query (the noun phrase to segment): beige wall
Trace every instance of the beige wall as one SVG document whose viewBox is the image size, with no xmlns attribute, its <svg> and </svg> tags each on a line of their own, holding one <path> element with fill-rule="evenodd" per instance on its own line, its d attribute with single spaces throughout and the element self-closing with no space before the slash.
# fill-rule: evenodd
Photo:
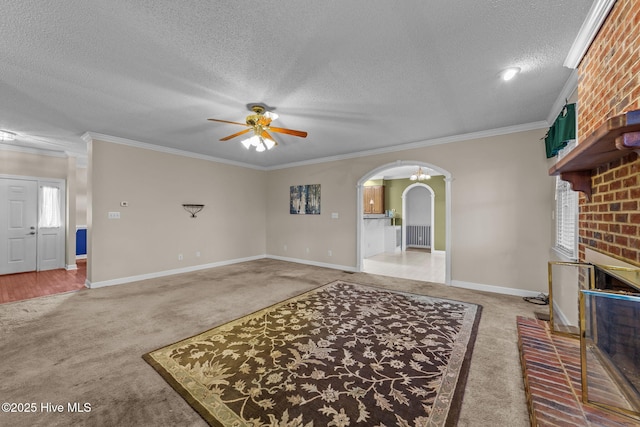
<svg viewBox="0 0 640 427">
<path fill-rule="evenodd" d="M 87 222 L 87 167 L 77 167 L 75 176 L 76 178 L 76 219 L 77 225 L 82 225 L 86 226 Z"/>
<path fill-rule="evenodd" d="M 67 158 L 42 155 L 8 150 L 0 150 L 0 174 L 62 179 L 67 179 Z"/>
<path fill-rule="evenodd" d="M 266 172 L 112 143 L 94 140 L 89 146 L 88 192 L 89 211 L 87 221 L 89 228 L 88 251 L 88 281 L 95 283 L 220 262 L 265 255 L 265 236 Z M 207 205 L 194 219 L 182 207 L 183 202 Z M 121 212 L 121 219 L 108 219 L 108 212 Z M 129 207 L 120 207 L 122 201 L 128 202 Z M 178 260 L 178 254 L 183 254 L 183 260 Z"/>
<path fill-rule="evenodd" d="M 454 284 L 477 284 L 546 292 L 547 286 L 546 268 L 551 240 L 550 235 L 553 192 L 553 178 L 549 177 L 542 139 L 545 131 L 537 130 L 446 144 L 398 152 L 271 171 L 268 175 L 267 222 L 267 254 L 277 256 L 352 267 L 357 264 L 356 214 L 357 182 L 372 170 L 399 160 L 425 162 L 447 170 L 453 176 L 451 225 L 452 279 Z M 318 216 L 290 215 L 288 211 L 288 186 L 301 184 L 322 184 L 322 214 Z M 339 219 L 331 219 L 331 212 L 339 213 Z"/>
<path fill-rule="evenodd" d="M 547 290 L 546 269 L 552 233 L 553 178 L 548 176 L 548 167 L 541 138 L 545 130 L 532 131 L 426 147 L 398 152 L 269 171 L 261 171 L 100 141 L 91 142 L 87 183 L 87 223 L 90 227 L 88 277 L 92 283 L 267 255 L 309 262 L 354 268 L 357 264 L 357 182 L 374 169 L 400 160 L 429 163 L 451 173 L 451 231 L 452 280 L 455 285 L 478 284 L 542 292 Z M 322 215 L 289 215 L 289 186 L 301 184 L 322 184 Z M 67 159 L 25 157 L 24 167 L 5 168 L 7 159 L 16 153 L 0 152 L 4 173 L 43 176 L 59 161 L 58 177 L 64 178 L 67 170 Z M 206 209 L 194 219 L 181 207 L 182 203 L 203 203 Z M 121 211 L 121 220 L 108 220 L 109 211 Z M 77 192 L 82 193 L 83 181 L 79 172 L 76 176 Z M 76 206 L 77 218 L 82 217 L 80 202 Z M 120 207 L 120 201 L 127 201 L 130 207 Z M 331 212 L 338 213 L 339 218 L 331 219 Z"/>
</svg>

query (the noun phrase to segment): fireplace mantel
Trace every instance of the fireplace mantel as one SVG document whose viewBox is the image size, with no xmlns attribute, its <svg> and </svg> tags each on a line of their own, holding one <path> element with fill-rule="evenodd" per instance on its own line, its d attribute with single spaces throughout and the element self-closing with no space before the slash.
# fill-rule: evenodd
<svg viewBox="0 0 640 427">
<path fill-rule="evenodd" d="M 560 175 L 561 179 L 570 182 L 573 190 L 583 192 L 589 199 L 591 195 L 591 171 L 600 166 L 618 159 L 634 151 L 640 152 L 640 109 L 609 118 L 588 137 L 580 143 L 566 156 L 549 169 L 549 175 Z"/>
</svg>

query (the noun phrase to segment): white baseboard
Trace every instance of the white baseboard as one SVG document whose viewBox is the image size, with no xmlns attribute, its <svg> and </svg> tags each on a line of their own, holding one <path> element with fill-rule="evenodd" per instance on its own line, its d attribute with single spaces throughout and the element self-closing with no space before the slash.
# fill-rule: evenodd
<svg viewBox="0 0 640 427">
<path fill-rule="evenodd" d="M 350 272 L 357 272 L 356 267 L 342 265 L 325 263 L 302 259 L 277 256 L 264 254 L 255 256 L 199 265 L 132 276 L 102 281 L 94 282 L 86 280 L 85 286 L 90 289 L 123 284 L 144 280 L 185 273 L 234 264 L 266 258 L 271 259 L 345 271 Z M 528 296 L 532 297 L 539 296 L 540 292 L 482 284 L 462 281 L 452 280 L 451 286 L 475 290 L 523 297 Z M 74 264 L 74 269 L 78 269 Z"/>
<path fill-rule="evenodd" d="M 239 263 L 265 258 L 265 255 L 260 255 L 249 257 L 236 259 L 218 262 L 187 267 L 150 273 L 120 278 L 95 282 L 91 282 L 87 279 L 84 285 L 88 288 L 93 289 L 101 287 L 117 285 L 155 278 L 191 272 L 212 268 Z"/>
<path fill-rule="evenodd" d="M 81 259 L 87 259 L 87 255 L 86 254 L 84 255 L 76 255 L 76 260 Z"/>
<path fill-rule="evenodd" d="M 65 269 L 68 271 L 75 270 L 79 269 L 77 267 L 77 264 L 67 264 L 65 267 Z"/>
<path fill-rule="evenodd" d="M 451 286 L 474 290 L 496 293 L 510 295 L 525 297 L 534 297 L 538 296 L 541 292 L 519 289 L 496 286 L 462 281 L 456 280 L 451 280 Z"/>
<path fill-rule="evenodd" d="M 333 264 L 323 263 L 309 260 L 294 258 L 283 257 L 274 255 L 266 255 L 266 258 L 296 263 L 321 267 L 352 272 L 357 272 L 356 267 Z"/>
</svg>

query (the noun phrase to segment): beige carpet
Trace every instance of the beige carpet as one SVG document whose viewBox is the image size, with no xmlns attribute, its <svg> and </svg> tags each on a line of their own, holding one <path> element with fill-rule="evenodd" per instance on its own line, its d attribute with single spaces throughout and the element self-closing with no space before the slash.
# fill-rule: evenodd
<svg viewBox="0 0 640 427">
<path fill-rule="evenodd" d="M 350 274 L 335 270 L 265 259 L 181 275 L 0 305 L 0 379 L 1 402 L 36 403 L 36 413 L 0 413 L 0 425 L 23 426 L 147 426 L 170 425 L 206 426 L 206 422 L 139 356 L 150 351 L 250 313 L 335 280 L 365 283 L 397 290 L 475 303 L 484 306 L 458 425 L 525 427 L 529 425 L 517 348 L 516 315 L 532 316 L 541 308 L 526 303 L 517 297 L 478 292 L 435 284 L 358 273 Z M 62 405 L 63 411 L 53 412 L 57 405 Z M 85 412 L 69 412 L 82 407 Z"/>
</svg>

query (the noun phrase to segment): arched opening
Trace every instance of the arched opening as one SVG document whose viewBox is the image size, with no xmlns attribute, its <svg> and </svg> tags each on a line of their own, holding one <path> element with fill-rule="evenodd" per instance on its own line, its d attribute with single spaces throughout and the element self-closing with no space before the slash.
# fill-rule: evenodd
<svg viewBox="0 0 640 427">
<path fill-rule="evenodd" d="M 423 183 L 414 183 L 403 190 L 402 197 L 402 211 L 404 214 L 404 219 L 401 226 L 402 230 L 402 250 L 405 251 L 411 247 L 428 249 L 430 252 L 434 243 L 435 195 L 434 191 L 430 186 Z"/>
<path fill-rule="evenodd" d="M 432 259 L 440 258 L 444 263 L 444 284 L 451 285 L 451 234 L 450 230 L 451 208 L 451 184 L 452 178 L 449 172 L 435 165 L 424 162 L 399 160 L 393 163 L 386 164 L 368 172 L 357 182 L 357 210 L 358 214 L 357 229 L 357 270 L 368 272 L 365 263 L 371 265 L 369 249 L 371 243 L 368 239 L 372 218 L 384 223 L 386 227 L 394 227 L 401 228 L 402 243 L 400 253 L 396 250 L 396 254 L 385 257 L 385 262 L 396 263 L 405 263 L 407 258 L 406 243 L 407 242 L 405 217 L 407 200 L 406 195 L 416 189 L 434 194 L 433 186 L 423 181 L 408 184 L 409 176 L 419 168 L 430 170 L 433 175 L 438 177 L 433 182 L 439 180 L 440 184 L 439 192 L 443 193 L 437 210 L 435 200 L 430 200 L 430 211 L 427 219 L 423 218 L 422 222 L 428 221 L 433 223 L 430 228 L 428 238 L 431 251 L 428 255 L 433 255 Z M 381 179 L 386 183 L 395 183 L 394 179 L 403 179 L 405 182 L 397 185 L 404 185 L 401 195 L 391 195 L 385 189 L 385 200 L 390 197 L 399 199 L 395 202 L 385 201 L 385 206 L 402 203 L 402 208 L 395 209 L 397 216 L 386 219 L 393 212 L 387 212 L 379 217 L 373 217 L 365 215 L 363 196 L 365 183 Z M 417 277 L 411 277 L 419 280 L 434 281 L 425 269 L 424 280 Z M 393 266 L 386 275 L 404 277 L 394 273 Z M 429 262 L 418 267 L 428 269 Z M 386 236 L 393 236 L 392 232 L 387 229 Z M 439 225 L 434 225 L 437 217 Z M 386 248 L 394 247 L 387 243 Z M 373 273 L 381 274 L 373 271 L 368 271 Z"/>
</svg>

